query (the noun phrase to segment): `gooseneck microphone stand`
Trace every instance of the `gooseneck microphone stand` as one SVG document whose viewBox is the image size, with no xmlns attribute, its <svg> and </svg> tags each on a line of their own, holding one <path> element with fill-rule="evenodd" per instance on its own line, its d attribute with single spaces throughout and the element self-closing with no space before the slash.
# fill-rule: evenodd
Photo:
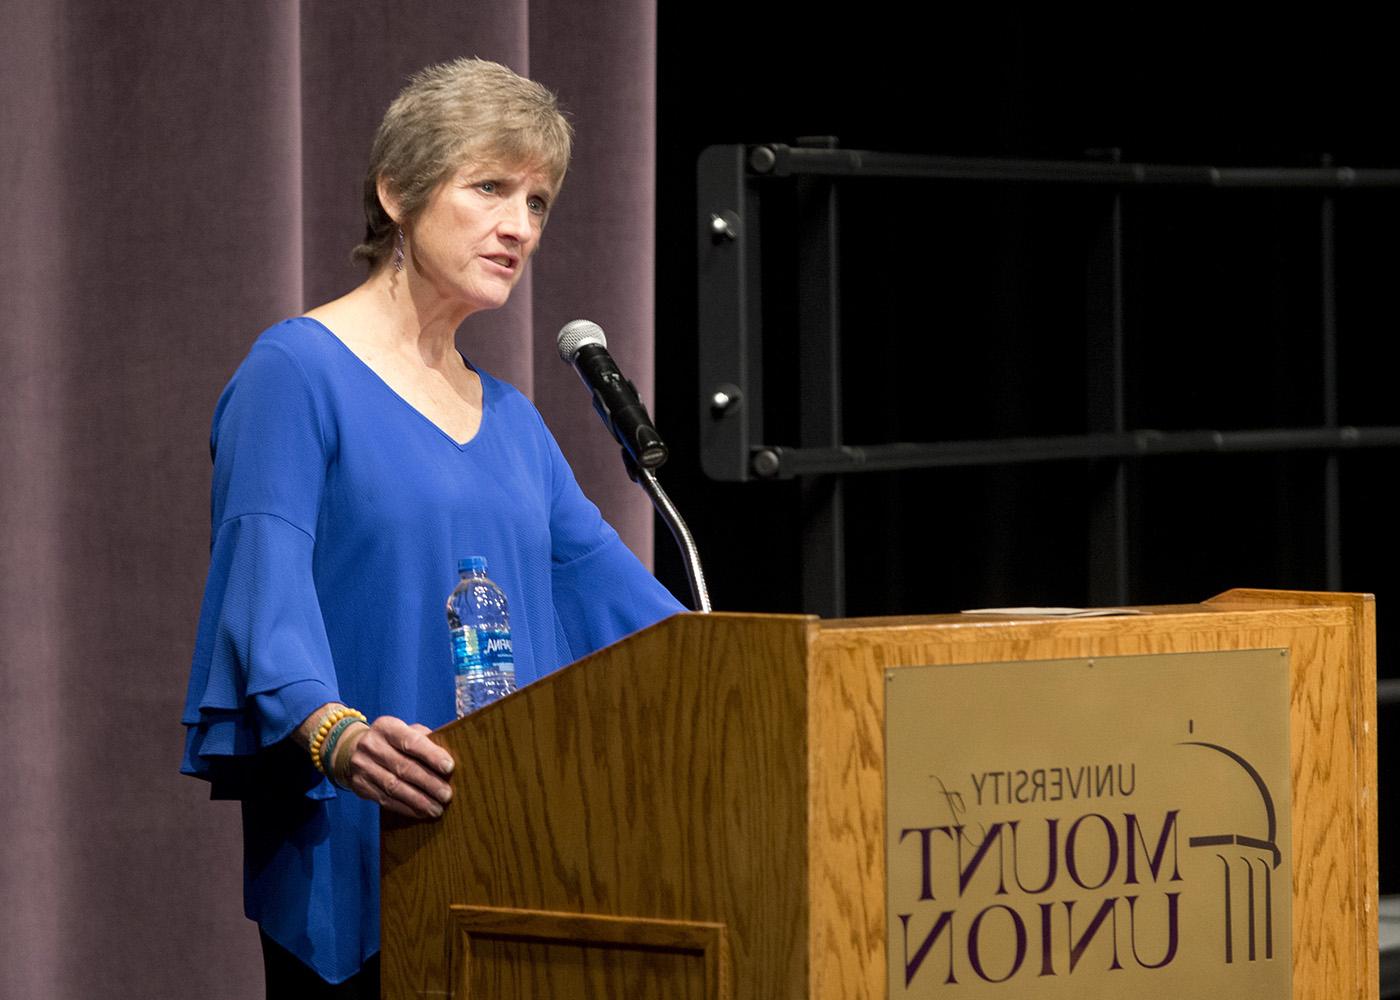
<svg viewBox="0 0 1400 1000">
<path fill-rule="evenodd" d="M 670 530 L 681 552 L 695 610 L 707 613 L 711 611 L 711 604 L 697 547 L 687 525 L 672 501 L 661 486 L 652 469 L 639 467 L 626 448 L 622 448 L 621 453 L 630 478 L 646 492 L 657 512 Z"/>
</svg>

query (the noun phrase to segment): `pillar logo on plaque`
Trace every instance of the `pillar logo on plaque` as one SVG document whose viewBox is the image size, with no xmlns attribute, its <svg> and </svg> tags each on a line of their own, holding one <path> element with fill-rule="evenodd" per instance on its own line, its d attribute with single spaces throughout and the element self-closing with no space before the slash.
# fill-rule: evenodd
<svg viewBox="0 0 1400 1000">
<path fill-rule="evenodd" d="M 1291 859 L 1287 653 L 1281 649 L 895 668 L 886 671 L 887 942 L 889 997 L 1174 998 L 1193 995 L 1288 996 L 1291 986 Z"/>
</svg>

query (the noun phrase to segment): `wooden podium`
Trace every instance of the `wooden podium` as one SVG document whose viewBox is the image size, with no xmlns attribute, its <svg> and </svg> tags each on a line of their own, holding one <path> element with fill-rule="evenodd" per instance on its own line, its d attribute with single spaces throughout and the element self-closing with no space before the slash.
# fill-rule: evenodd
<svg viewBox="0 0 1400 1000">
<path fill-rule="evenodd" d="M 950 616 L 822 621 L 808 616 L 679 615 L 606 648 L 435 734 L 457 759 L 453 802 L 440 822 L 414 824 L 386 818 L 383 833 L 383 996 L 397 1000 L 428 997 L 551 998 L 882 998 L 887 996 L 884 672 L 894 667 L 1217 650 L 1281 648 L 1289 651 L 1289 755 L 1292 790 L 1292 993 L 1294 998 L 1375 998 L 1378 991 L 1375 648 L 1373 600 L 1363 595 L 1233 590 L 1199 605 L 1148 608 L 1142 616 L 1074 619 Z"/>
</svg>

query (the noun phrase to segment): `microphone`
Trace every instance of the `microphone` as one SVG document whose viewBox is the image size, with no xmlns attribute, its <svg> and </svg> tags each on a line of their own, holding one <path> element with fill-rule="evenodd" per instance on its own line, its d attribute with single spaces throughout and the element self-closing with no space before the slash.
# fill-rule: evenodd
<svg viewBox="0 0 1400 1000">
<path fill-rule="evenodd" d="M 668 450 L 654 426 L 632 383 L 623 377 L 607 350 L 605 336 L 601 328 L 591 321 L 579 319 L 567 323 L 559 332 L 557 343 L 561 359 L 573 366 L 592 395 L 594 408 L 632 461 L 641 469 L 655 469 L 667 460 Z"/>
</svg>

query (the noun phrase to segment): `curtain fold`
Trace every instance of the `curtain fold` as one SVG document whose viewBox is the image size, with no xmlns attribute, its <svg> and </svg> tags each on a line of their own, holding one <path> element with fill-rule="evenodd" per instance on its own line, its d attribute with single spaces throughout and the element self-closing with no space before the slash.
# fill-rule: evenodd
<svg viewBox="0 0 1400 1000">
<path fill-rule="evenodd" d="M 585 487 L 639 555 L 650 561 L 651 515 L 571 373 L 554 357 L 553 334 L 565 320 L 588 314 L 607 328 L 629 373 L 650 397 L 655 0 L 625 0 L 598 16 L 524 1 L 403 3 L 260 0 L 228 5 L 156 0 L 136 5 L 84 0 L 0 0 L 0 166 L 0 209 L 9 239 L 0 270 L 0 725 L 11 749 L 0 826 L 0 997 L 260 997 L 257 932 L 243 919 L 237 806 L 207 801 L 207 788 L 176 773 L 183 734 L 178 722 L 208 552 L 208 427 L 217 394 L 261 328 L 352 288 L 363 274 L 348 258 L 363 231 L 361 184 L 373 130 L 388 102 L 416 68 L 466 54 L 500 60 L 560 91 L 580 133 L 580 156 L 534 269 L 506 309 L 467 321 L 458 341 L 473 360 L 531 393 L 551 422 Z"/>
<path fill-rule="evenodd" d="M 590 493 L 608 512 L 638 492 L 624 473 L 616 444 L 603 432 L 572 369 L 558 359 L 555 341 L 561 326 L 576 318 L 590 318 L 607 334 L 610 352 L 650 407 L 654 403 L 653 372 L 655 185 L 655 9 L 625 4 L 581 4 L 560 0 L 534 0 L 530 6 L 530 59 L 532 71 L 549 80 L 573 115 L 578 131 L 571 176 L 533 267 L 537 284 L 534 381 L 537 402 L 575 469 L 592 468 L 598 477 Z M 651 553 L 650 515 L 630 527 L 636 548 Z M 608 38 L 611 51 L 587 44 L 586 38 Z"/>
</svg>

